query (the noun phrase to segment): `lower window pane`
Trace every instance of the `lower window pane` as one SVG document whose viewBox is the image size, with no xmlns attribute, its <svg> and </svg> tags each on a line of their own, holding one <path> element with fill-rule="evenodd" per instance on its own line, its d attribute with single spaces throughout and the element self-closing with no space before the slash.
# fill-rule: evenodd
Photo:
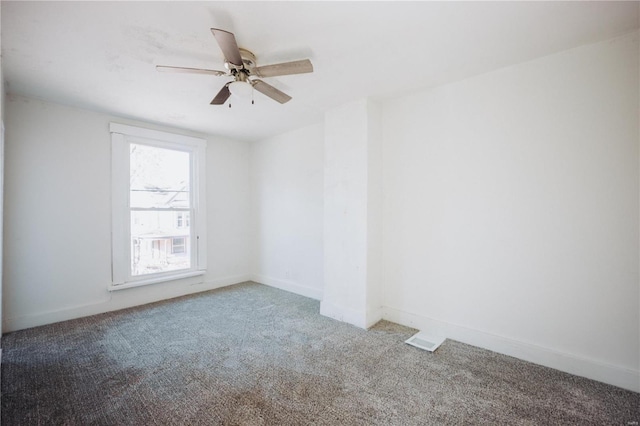
<svg viewBox="0 0 640 426">
<path fill-rule="evenodd" d="M 190 243 L 190 230 L 188 218 L 188 212 L 180 211 L 131 211 L 131 275 L 135 276 L 187 269 L 191 268 Z"/>
</svg>

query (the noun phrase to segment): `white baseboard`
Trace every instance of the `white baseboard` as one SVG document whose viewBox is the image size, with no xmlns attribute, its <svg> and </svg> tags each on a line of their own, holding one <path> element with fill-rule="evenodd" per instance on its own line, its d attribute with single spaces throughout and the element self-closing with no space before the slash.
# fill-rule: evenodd
<svg viewBox="0 0 640 426">
<path fill-rule="evenodd" d="M 273 278 L 258 274 L 251 274 L 250 278 L 252 281 L 300 295 L 317 300 L 321 300 L 323 295 L 322 289 L 319 289 L 302 285 L 292 281 L 286 280 L 282 280 Z"/>
<path fill-rule="evenodd" d="M 382 307 L 382 319 L 403 325 L 425 331 L 468 344 L 569 373 L 609 384 L 640 393 L 640 372 L 599 362 L 574 355 L 560 352 L 547 348 L 444 322 L 436 320 L 423 316 L 388 307 Z"/>
<path fill-rule="evenodd" d="M 67 307 L 57 310 L 9 318 L 5 318 L 3 325 L 3 332 L 10 332 L 43 325 L 129 308 L 155 302 L 223 287 L 251 280 L 251 276 L 246 274 L 203 281 L 201 277 L 186 278 L 180 286 L 173 283 L 162 283 L 157 286 L 135 287 L 110 293 L 105 291 L 105 299 L 89 304 Z"/>
</svg>

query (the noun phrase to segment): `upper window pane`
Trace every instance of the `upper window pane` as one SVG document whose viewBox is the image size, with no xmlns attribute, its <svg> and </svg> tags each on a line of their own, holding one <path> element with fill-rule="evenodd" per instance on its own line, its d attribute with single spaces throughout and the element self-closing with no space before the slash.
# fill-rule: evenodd
<svg viewBox="0 0 640 426">
<path fill-rule="evenodd" d="M 186 152 L 156 147 L 140 144 L 130 143 L 130 207 L 135 208 L 190 208 L 190 154 Z"/>
</svg>

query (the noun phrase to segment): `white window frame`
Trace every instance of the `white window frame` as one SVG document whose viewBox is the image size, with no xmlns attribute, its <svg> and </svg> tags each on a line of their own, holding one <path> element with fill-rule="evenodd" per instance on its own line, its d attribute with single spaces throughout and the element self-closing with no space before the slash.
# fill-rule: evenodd
<svg viewBox="0 0 640 426">
<path fill-rule="evenodd" d="M 198 138 L 110 122 L 112 149 L 112 283 L 108 286 L 110 291 L 175 280 L 204 274 L 206 270 L 206 184 L 206 140 Z M 130 143 L 139 143 L 156 147 L 191 152 L 192 212 L 189 219 L 193 230 L 190 240 L 191 252 L 193 254 L 191 268 L 187 269 L 135 276 L 131 275 L 131 246 L 130 229 L 131 225 L 129 196 L 130 192 Z"/>
</svg>

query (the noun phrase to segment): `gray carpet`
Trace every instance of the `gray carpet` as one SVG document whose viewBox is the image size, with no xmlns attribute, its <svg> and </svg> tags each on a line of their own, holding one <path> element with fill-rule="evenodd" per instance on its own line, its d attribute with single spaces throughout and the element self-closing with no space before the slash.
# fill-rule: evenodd
<svg viewBox="0 0 640 426">
<path fill-rule="evenodd" d="M 629 425 L 640 420 L 640 395 L 449 340 L 434 353 L 428 353 L 402 343 L 416 331 L 384 321 L 367 331 L 320 316 L 319 302 L 258 284 L 247 283 L 131 309 L 11 333 L 3 336 L 2 381 L 2 424 L 6 426 L 34 424 L 97 425 L 303 425 L 542 424 L 570 424 Z"/>
</svg>

